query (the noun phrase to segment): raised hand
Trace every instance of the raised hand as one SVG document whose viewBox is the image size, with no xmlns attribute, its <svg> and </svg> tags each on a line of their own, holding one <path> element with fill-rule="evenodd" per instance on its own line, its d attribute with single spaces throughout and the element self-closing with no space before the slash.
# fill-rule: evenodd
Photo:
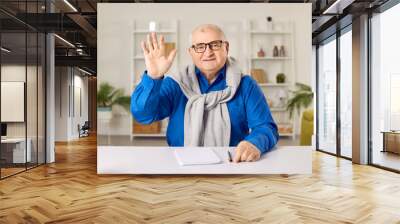
<svg viewBox="0 0 400 224">
<path fill-rule="evenodd" d="M 176 54 L 176 49 L 172 50 L 169 55 L 166 55 L 165 48 L 164 37 L 161 35 L 158 42 L 157 39 L 156 33 L 152 32 L 151 35 L 147 35 L 147 42 L 143 41 L 142 40 L 141 45 L 144 55 L 146 68 L 148 72 L 148 75 L 154 79 L 158 79 L 162 78 L 164 74 L 168 71 L 172 64 Z"/>
</svg>

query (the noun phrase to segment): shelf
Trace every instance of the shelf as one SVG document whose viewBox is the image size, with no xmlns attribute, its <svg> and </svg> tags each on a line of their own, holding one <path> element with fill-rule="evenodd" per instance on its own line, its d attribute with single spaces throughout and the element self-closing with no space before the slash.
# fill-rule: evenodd
<svg viewBox="0 0 400 224">
<path fill-rule="evenodd" d="M 260 34 L 275 35 L 290 35 L 291 33 L 292 32 L 284 31 L 267 31 L 257 30 L 253 30 L 249 32 L 252 34 Z"/>
<path fill-rule="evenodd" d="M 174 30 L 157 30 L 159 31 L 155 31 L 155 33 L 168 33 L 166 34 L 170 33 L 174 34 L 178 31 Z M 139 34 L 143 34 L 152 33 L 148 30 L 142 29 L 144 30 L 139 29 L 137 30 L 136 30 L 133 32 Z"/>
<path fill-rule="evenodd" d="M 278 112 L 278 111 L 282 112 L 286 112 L 287 111 L 286 108 L 270 108 L 270 111 L 273 112 Z"/>
<path fill-rule="evenodd" d="M 279 136 L 293 136 L 293 133 L 279 133 Z"/>
<path fill-rule="evenodd" d="M 261 87 L 286 87 L 290 85 L 287 83 L 281 83 L 283 84 L 277 83 L 259 83 L 257 84 Z"/>
<path fill-rule="evenodd" d="M 132 137 L 166 137 L 166 133 L 156 133 L 152 134 L 138 133 L 134 133 L 133 132 Z"/>
<path fill-rule="evenodd" d="M 293 58 L 289 57 L 252 57 L 251 60 L 290 60 Z"/>
</svg>

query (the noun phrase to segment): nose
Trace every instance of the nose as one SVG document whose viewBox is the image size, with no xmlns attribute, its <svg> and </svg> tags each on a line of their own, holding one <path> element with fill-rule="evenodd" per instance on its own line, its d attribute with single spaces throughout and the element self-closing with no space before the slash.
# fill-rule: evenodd
<svg viewBox="0 0 400 224">
<path fill-rule="evenodd" d="M 207 55 L 211 55 L 214 53 L 213 49 L 212 51 L 209 45 L 206 45 L 206 48 L 204 54 Z"/>
</svg>

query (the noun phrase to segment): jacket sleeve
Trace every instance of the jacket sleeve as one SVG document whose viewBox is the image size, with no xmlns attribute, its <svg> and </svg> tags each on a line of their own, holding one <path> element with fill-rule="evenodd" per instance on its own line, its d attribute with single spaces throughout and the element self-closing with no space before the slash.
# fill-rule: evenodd
<svg viewBox="0 0 400 224">
<path fill-rule="evenodd" d="M 262 91 L 258 85 L 257 85 L 256 81 L 249 77 L 249 81 L 247 86 L 245 86 L 246 91 L 245 96 L 245 106 L 248 126 L 251 130 L 249 135 L 243 139 L 253 144 L 263 153 L 267 152 L 274 147 L 277 143 L 279 136 L 277 129 L 277 125 L 273 119 L 268 105 L 265 97 Z"/>
<path fill-rule="evenodd" d="M 147 71 L 145 71 L 142 77 L 141 81 L 136 87 L 131 97 L 131 112 L 134 118 L 139 122 L 145 124 L 149 124 L 155 121 L 161 120 L 167 117 L 172 113 L 174 106 L 174 98 L 176 91 L 176 86 L 171 78 L 153 79 L 147 74 Z"/>
</svg>

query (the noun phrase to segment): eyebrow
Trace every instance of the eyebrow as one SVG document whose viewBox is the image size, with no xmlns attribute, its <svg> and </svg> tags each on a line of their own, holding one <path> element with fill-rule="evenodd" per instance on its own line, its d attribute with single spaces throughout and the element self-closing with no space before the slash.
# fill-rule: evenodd
<svg viewBox="0 0 400 224">
<path fill-rule="evenodd" d="M 192 45 L 204 44 L 208 44 L 216 41 L 225 41 L 223 40 L 219 40 L 221 39 L 217 40 L 214 40 L 206 43 L 204 42 L 193 44 Z"/>
</svg>

